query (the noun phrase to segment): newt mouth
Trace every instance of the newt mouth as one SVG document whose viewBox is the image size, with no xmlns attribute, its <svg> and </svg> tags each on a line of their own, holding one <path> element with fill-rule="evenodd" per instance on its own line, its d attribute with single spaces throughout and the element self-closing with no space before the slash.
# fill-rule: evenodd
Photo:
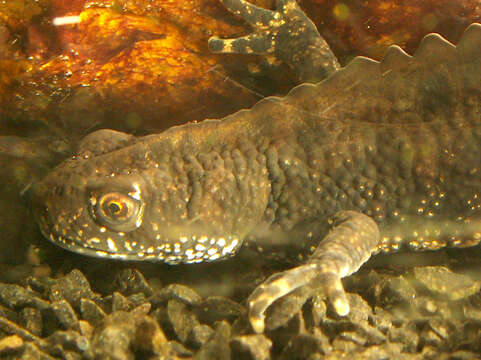
<svg viewBox="0 0 481 360">
<path fill-rule="evenodd" d="M 145 260 L 162 262 L 173 265 L 182 263 L 189 264 L 214 261 L 220 259 L 230 257 L 234 255 L 240 247 L 242 242 L 239 237 L 235 236 L 207 237 L 209 236 L 182 236 L 176 239 L 166 238 L 156 238 L 157 246 L 147 246 L 127 238 L 119 240 L 108 236 L 104 238 L 97 237 L 81 238 L 82 237 L 74 238 L 54 232 L 50 232 L 46 231 L 47 227 L 44 219 L 39 221 L 40 227 L 43 235 L 53 243 L 67 250 L 84 255 L 101 258 L 126 260 L 135 261 Z"/>
</svg>

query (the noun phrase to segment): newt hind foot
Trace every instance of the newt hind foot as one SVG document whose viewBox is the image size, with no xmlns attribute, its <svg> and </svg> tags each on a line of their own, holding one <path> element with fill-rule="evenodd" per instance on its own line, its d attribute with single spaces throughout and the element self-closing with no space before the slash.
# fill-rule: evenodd
<svg viewBox="0 0 481 360">
<path fill-rule="evenodd" d="M 340 69 L 338 61 L 327 43 L 319 34 L 314 24 L 301 9 L 295 0 L 277 0 L 275 11 L 268 10 L 255 6 L 244 0 L 223 0 L 223 5 L 233 13 L 241 17 L 254 28 L 254 32 L 242 37 L 231 39 L 220 39 L 213 36 L 209 41 L 209 49 L 215 53 L 233 53 L 270 55 L 292 67 L 298 75 L 301 82 L 317 82 Z"/>
</svg>

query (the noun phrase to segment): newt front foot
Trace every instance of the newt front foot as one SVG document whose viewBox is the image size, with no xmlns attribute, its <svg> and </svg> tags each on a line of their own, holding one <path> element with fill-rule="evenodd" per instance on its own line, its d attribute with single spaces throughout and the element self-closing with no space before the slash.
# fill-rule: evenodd
<svg viewBox="0 0 481 360">
<path fill-rule="evenodd" d="M 249 311 L 249 320 L 254 331 L 260 333 L 264 331 L 265 311 L 278 299 L 303 286 L 309 286 L 325 294 L 338 315 L 343 316 L 347 315 L 350 310 L 349 302 L 341 281 L 343 277 L 347 276 L 358 270 L 360 266 L 370 258 L 380 240 L 380 233 L 377 225 L 369 216 L 353 211 L 341 211 L 333 217 L 333 229 L 326 235 L 310 258 L 307 264 L 270 276 L 264 283 L 257 287 L 248 299 Z"/>
<path fill-rule="evenodd" d="M 327 43 L 319 34 L 313 22 L 309 19 L 298 5 L 295 0 L 277 0 L 276 12 L 257 7 L 243 0 L 223 0 L 223 5 L 233 13 L 241 17 L 253 27 L 254 32 L 246 36 L 232 39 L 220 39 L 213 36 L 209 41 L 209 49 L 215 53 L 241 53 L 265 55 L 271 55 L 292 67 L 302 82 L 317 82 L 340 69 L 340 66 L 336 57 L 332 52 Z"/>
<path fill-rule="evenodd" d="M 326 294 L 330 302 L 339 315 L 344 316 L 348 314 L 350 309 L 348 301 L 340 277 L 335 273 L 329 271 L 329 267 L 318 264 L 306 264 L 271 276 L 265 282 L 255 289 L 249 298 L 248 302 L 249 306 L 249 318 L 252 328 L 256 333 L 260 333 L 264 332 L 265 324 L 265 311 L 277 300 L 298 288 L 310 284 L 314 279 L 318 283 L 321 291 Z"/>
</svg>

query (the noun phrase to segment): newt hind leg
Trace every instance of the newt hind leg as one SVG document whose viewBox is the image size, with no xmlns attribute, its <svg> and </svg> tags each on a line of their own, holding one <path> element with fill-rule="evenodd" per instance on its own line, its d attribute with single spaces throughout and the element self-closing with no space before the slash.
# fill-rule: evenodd
<svg viewBox="0 0 481 360">
<path fill-rule="evenodd" d="M 350 309 L 346 294 L 340 279 L 357 271 L 363 263 L 367 261 L 376 249 L 380 241 L 380 234 L 378 226 L 373 219 L 364 214 L 353 211 L 341 211 L 333 219 L 333 229 L 326 235 L 310 258 L 305 264 L 271 276 L 252 293 L 248 300 L 249 310 L 249 319 L 255 332 L 260 333 L 264 331 L 265 310 L 275 301 L 297 289 L 306 286 L 320 290 L 326 295 L 337 313 L 342 316 L 347 315 Z"/>
<path fill-rule="evenodd" d="M 295 71 L 302 82 L 317 82 L 340 69 L 338 61 L 326 42 L 319 34 L 314 24 L 301 9 L 295 0 L 277 0 L 276 10 L 272 11 L 257 7 L 244 0 L 222 0 L 225 7 L 233 13 L 241 17 L 253 27 L 254 32 L 246 36 L 233 39 L 220 39 L 213 36 L 209 41 L 209 49 L 215 53 L 243 53 L 275 56 L 277 60 L 285 62 Z"/>
</svg>

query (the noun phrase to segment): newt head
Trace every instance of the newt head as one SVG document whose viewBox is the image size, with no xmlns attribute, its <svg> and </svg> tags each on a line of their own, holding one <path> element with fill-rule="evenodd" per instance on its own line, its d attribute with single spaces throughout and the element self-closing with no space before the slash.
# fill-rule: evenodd
<svg viewBox="0 0 481 360">
<path fill-rule="evenodd" d="M 146 260 L 161 261 L 172 264 L 211 261 L 233 255 L 240 246 L 244 235 L 234 223 L 240 217 L 229 207 L 229 195 L 229 190 L 236 181 L 224 168 L 207 172 L 202 162 L 195 164 L 199 168 L 196 172 L 187 161 L 167 157 L 143 141 L 136 142 L 138 138 L 130 137 L 127 146 L 105 150 L 100 154 L 84 151 L 59 165 L 32 189 L 34 210 L 43 235 L 54 243 L 66 249 L 90 256 L 131 260 Z M 99 137 L 94 132 L 90 137 Z M 214 161 L 207 159 L 211 166 Z M 248 208 L 245 213 L 252 213 Z"/>
</svg>

